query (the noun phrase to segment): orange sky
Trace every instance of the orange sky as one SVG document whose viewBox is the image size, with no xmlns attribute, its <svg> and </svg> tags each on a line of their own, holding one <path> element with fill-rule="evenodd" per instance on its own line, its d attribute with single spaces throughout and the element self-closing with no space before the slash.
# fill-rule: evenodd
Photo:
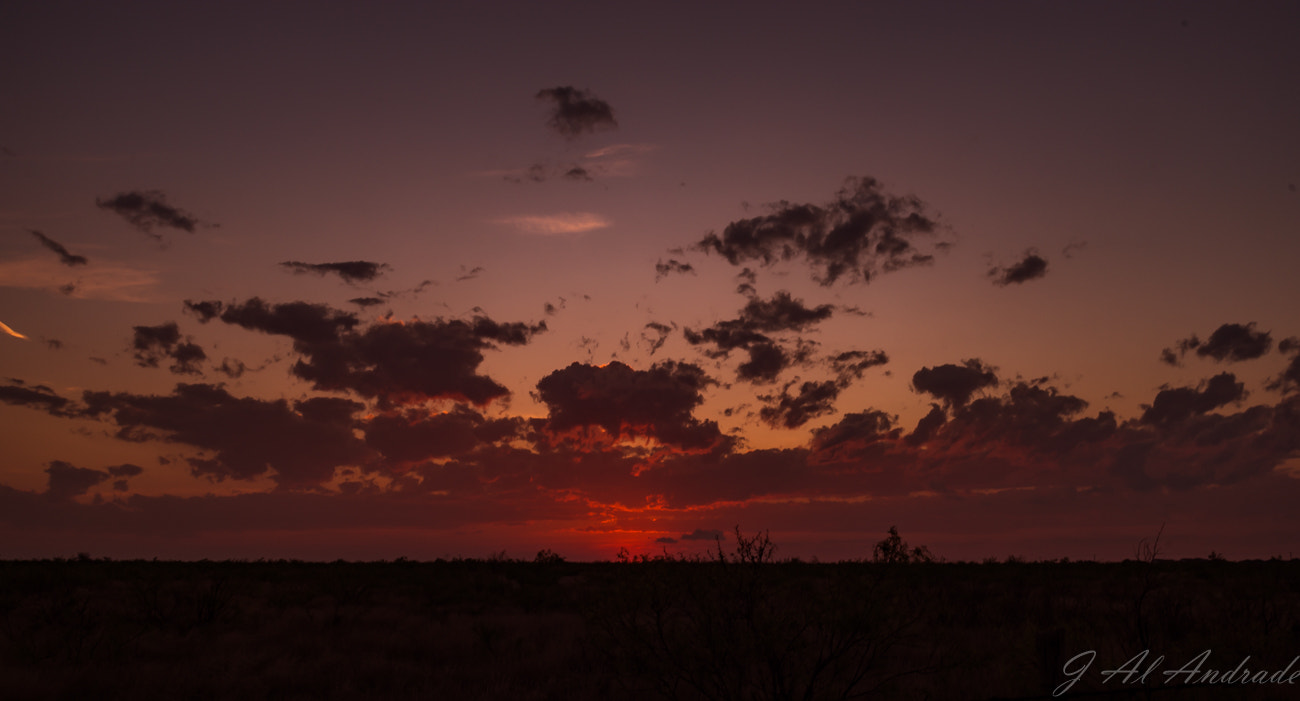
<svg viewBox="0 0 1300 701">
<path fill-rule="evenodd" d="M 0 9 L 0 331 L 0 420 L 6 428 L 0 471 L 0 556 L 393 558 L 532 554 L 546 546 L 572 559 L 610 559 L 616 552 L 699 551 L 733 528 L 769 529 L 783 556 L 863 558 L 891 526 L 948 559 L 1020 556 L 1121 559 L 1164 524 L 1170 556 L 1268 557 L 1293 551 L 1300 468 L 1300 315 L 1296 311 L 1300 218 L 1296 8 L 1215 3 L 1163 7 L 930 4 L 884 7 L 747 5 L 743 13 L 673 6 L 642 12 L 588 4 L 438 9 L 136 3 L 106 8 L 44 2 Z"/>
</svg>

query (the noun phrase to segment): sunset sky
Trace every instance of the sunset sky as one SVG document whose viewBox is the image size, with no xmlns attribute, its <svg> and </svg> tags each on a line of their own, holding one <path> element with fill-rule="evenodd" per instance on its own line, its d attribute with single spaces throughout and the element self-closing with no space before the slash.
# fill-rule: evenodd
<svg viewBox="0 0 1300 701">
<path fill-rule="evenodd" d="M 0 557 L 339 558 L 531 557 L 543 547 L 575 560 L 610 559 L 617 553 L 700 552 L 733 528 L 770 530 L 779 557 L 865 558 L 890 527 L 951 561 L 998 557 L 1123 559 L 1160 530 L 1166 557 L 1287 557 L 1300 549 L 1300 138 L 1300 5 L 1292 3 L 737 3 L 729 5 L 576 3 L 102 3 L 7 2 L 0 14 Z"/>
</svg>

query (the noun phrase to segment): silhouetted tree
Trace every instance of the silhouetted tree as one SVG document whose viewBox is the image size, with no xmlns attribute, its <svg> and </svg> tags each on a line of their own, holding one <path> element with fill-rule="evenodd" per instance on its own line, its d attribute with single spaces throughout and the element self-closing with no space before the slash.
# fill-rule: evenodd
<svg viewBox="0 0 1300 701">
<path fill-rule="evenodd" d="M 934 558 L 926 546 L 919 546 L 909 549 L 908 544 L 901 539 L 896 526 L 890 526 L 889 531 L 889 536 L 876 544 L 873 550 L 873 562 L 889 564 L 924 563 L 934 562 Z"/>
</svg>

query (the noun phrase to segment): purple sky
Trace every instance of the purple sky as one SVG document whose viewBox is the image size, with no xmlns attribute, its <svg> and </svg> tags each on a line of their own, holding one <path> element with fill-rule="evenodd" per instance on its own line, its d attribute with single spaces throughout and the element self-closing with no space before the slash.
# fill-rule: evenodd
<svg viewBox="0 0 1300 701">
<path fill-rule="evenodd" d="M 701 550 L 717 531 L 769 529 L 783 556 L 864 557 L 890 526 L 948 559 L 1018 556 L 1121 559 L 1163 525 L 1169 556 L 1269 557 L 1294 551 L 1300 478 L 1300 192 L 1299 8 L 1285 3 L 977 3 L 656 5 L 640 12 L 606 4 L 225 4 L 16 2 L 0 9 L 0 462 L 0 556 L 392 558 L 556 551 L 573 559 L 609 559 L 616 551 Z"/>
</svg>

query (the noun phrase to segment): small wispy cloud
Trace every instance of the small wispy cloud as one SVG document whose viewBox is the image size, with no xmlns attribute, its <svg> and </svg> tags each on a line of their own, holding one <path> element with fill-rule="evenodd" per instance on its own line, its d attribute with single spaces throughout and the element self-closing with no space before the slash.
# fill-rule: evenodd
<svg viewBox="0 0 1300 701">
<path fill-rule="evenodd" d="M 642 143 L 638 144 L 623 143 L 608 146 L 595 150 L 585 154 L 585 158 L 590 159 L 599 159 L 619 156 L 623 157 L 648 153 L 659 149 L 659 145 Z"/>
<path fill-rule="evenodd" d="M 193 233 L 202 222 L 192 215 L 167 203 L 165 195 L 159 190 L 122 192 L 111 198 L 101 198 L 96 200 L 97 206 L 108 211 L 114 212 L 138 229 L 158 241 L 163 241 L 165 237 L 155 232 L 154 228 L 172 228 Z"/>
<path fill-rule="evenodd" d="M 47 236 L 40 231 L 33 230 L 28 231 L 44 246 L 58 255 L 62 263 L 67 266 L 73 267 L 85 265 L 89 262 L 85 256 L 71 254 L 63 245 Z"/>
<path fill-rule="evenodd" d="M 578 234 L 609 227 L 613 223 L 602 215 L 586 212 L 546 215 L 529 215 L 496 219 L 495 223 L 510 225 L 525 233 L 541 235 L 565 235 Z"/>
<path fill-rule="evenodd" d="M 122 264 L 107 262 L 78 271 L 73 278 L 66 266 L 53 259 L 42 257 L 0 262 L 0 287 L 44 290 L 63 294 L 74 298 L 134 302 L 151 301 L 150 291 L 158 284 L 159 279 L 156 271 L 133 268 Z"/>
</svg>

